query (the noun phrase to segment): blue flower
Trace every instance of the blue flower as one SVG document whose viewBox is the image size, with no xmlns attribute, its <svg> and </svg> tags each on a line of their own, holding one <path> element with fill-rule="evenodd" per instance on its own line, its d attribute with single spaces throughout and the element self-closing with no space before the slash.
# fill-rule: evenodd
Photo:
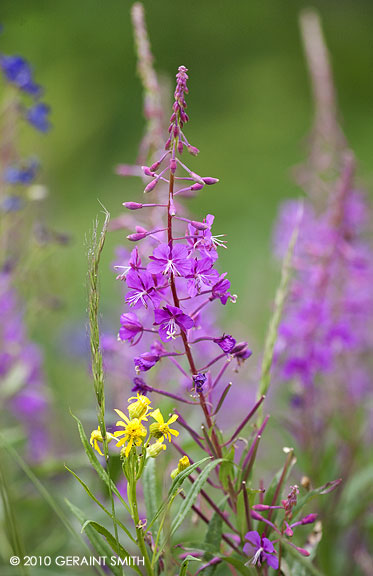
<svg viewBox="0 0 373 576">
<path fill-rule="evenodd" d="M 40 97 L 42 90 L 40 86 L 34 82 L 32 75 L 32 69 L 28 62 L 20 56 L 14 55 L 9 56 L 5 55 L 0 55 L 0 66 L 6 80 L 15 85 L 25 92 L 35 97 Z"/>
<path fill-rule="evenodd" d="M 38 130 L 42 132 L 47 132 L 50 128 L 50 123 L 48 117 L 50 111 L 50 107 L 45 104 L 40 102 L 34 105 L 27 109 L 26 118 L 28 122 Z"/>
<path fill-rule="evenodd" d="M 35 159 L 29 161 L 22 166 L 12 165 L 7 167 L 4 172 L 3 178 L 5 182 L 12 185 L 21 184 L 25 185 L 29 184 L 34 180 L 39 164 Z"/>
<path fill-rule="evenodd" d="M 12 212 L 19 211 L 22 207 L 23 201 L 22 203 L 22 198 L 19 196 L 6 196 L 3 200 L 1 204 L 1 210 L 4 212 Z"/>
</svg>

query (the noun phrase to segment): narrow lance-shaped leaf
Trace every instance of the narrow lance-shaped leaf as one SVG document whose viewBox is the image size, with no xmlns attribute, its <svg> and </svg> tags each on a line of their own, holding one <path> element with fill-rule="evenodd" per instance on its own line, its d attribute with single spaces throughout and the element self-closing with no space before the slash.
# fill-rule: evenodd
<svg viewBox="0 0 373 576">
<path fill-rule="evenodd" d="M 167 498 L 161 505 L 155 515 L 151 520 L 147 528 L 149 531 L 157 519 L 162 513 L 166 508 L 170 501 L 175 498 L 179 489 L 186 478 L 197 468 L 201 466 L 205 462 L 211 458 L 207 457 L 195 463 L 187 468 L 182 472 L 175 477 L 169 491 Z"/>
</svg>

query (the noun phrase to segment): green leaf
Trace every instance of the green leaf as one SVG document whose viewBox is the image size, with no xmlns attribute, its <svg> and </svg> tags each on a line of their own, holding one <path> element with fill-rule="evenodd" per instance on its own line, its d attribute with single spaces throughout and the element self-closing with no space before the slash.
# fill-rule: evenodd
<svg viewBox="0 0 373 576">
<path fill-rule="evenodd" d="M 181 568 L 179 574 L 179 576 L 186 576 L 189 563 L 189 562 L 194 561 L 201 562 L 201 560 L 190 555 L 188 555 L 184 560 L 182 564 L 181 563 Z"/>
<path fill-rule="evenodd" d="M 78 481 L 82 486 L 93 501 L 113 520 L 114 520 L 117 524 L 135 544 L 136 541 L 131 534 L 127 528 L 117 518 L 113 518 L 113 515 L 107 509 L 94 495 L 89 488 L 85 483 L 75 472 L 70 469 L 65 465 L 65 469 L 71 473 Z"/>
<path fill-rule="evenodd" d="M 206 481 L 211 471 L 224 460 L 222 459 L 216 459 L 208 464 L 200 474 L 192 485 L 190 489 L 182 503 L 179 509 L 177 514 L 174 519 L 171 526 L 170 536 L 172 536 L 184 520 L 186 516 L 195 502 L 197 497 L 199 493 Z"/>
<path fill-rule="evenodd" d="M 336 479 L 338 480 L 331 481 L 320 487 L 309 491 L 306 495 L 299 499 L 297 504 L 293 510 L 293 519 L 295 520 L 297 516 L 299 516 L 302 510 L 307 503 L 317 496 L 322 495 L 328 494 L 338 487 L 342 480 L 343 479 Z"/>
<path fill-rule="evenodd" d="M 224 456 L 226 461 L 222 462 L 219 471 L 219 478 L 224 489 L 228 491 L 229 482 L 229 478 L 233 479 L 234 473 L 234 463 L 233 463 L 235 451 L 233 444 L 230 449 Z"/>
<path fill-rule="evenodd" d="M 87 536 L 93 547 L 99 556 L 111 557 L 112 553 L 111 547 L 100 537 L 95 529 L 91 526 L 87 526 L 85 530 Z M 69 500 L 65 499 L 66 504 L 68 505 L 71 511 L 76 517 L 79 521 L 82 526 L 85 524 L 86 520 L 84 512 L 77 507 L 72 504 Z M 121 567 L 115 566 L 108 566 L 112 573 L 116 576 L 122 576 L 122 571 Z M 137 567 L 133 566 L 134 570 Z"/>
<path fill-rule="evenodd" d="M 115 538 L 105 527 L 100 524 L 96 522 L 91 520 L 86 520 L 82 526 L 82 532 L 87 530 L 88 526 L 92 526 L 99 534 L 103 535 L 110 546 L 113 550 L 120 558 L 125 559 L 130 556 L 126 549 L 119 543 L 119 545 Z"/>
<path fill-rule="evenodd" d="M 142 484 L 143 488 L 146 510 L 148 519 L 155 518 L 159 506 L 158 502 L 157 483 L 155 471 L 155 458 L 149 458 L 146 463 L 143 474 L 143 480 Z M 158 523 L 156 520 L 154 523 L 155 532 L 158 532 Z"/>
<path fill-rule="evenodd" d="M 232 556 L 227 557 L 225 556 L 220 556 L 222 560 L 230 564 L 238 570 L 241 575 L 246 576 L 255 576 L 257 575 L 257 571 L 253 568 L 246 566 L 244 562 Z"/>
<path fill-rule="evenodd" d="M 220 553 L 220 548 L 222 536 L 222 525 L 223 521 L 221 516 L 215 512 L 211 519 L 209 523 L 208 528 L 205 539 L 204 545 L 204 549 L 207 551 L 209 548 L 213 552 L 205 552 L 204 558 L 207 562 L 211 560 L 215 554 Z M 217 568 L 217 564 L 209 567 L 204 570 L 205 576 L 212 576 Z"/>
<path fill-rule="evenodd" d="M 109 489 L 111 488 L 112 492 L 116 495 L 127 510 L 130 514 L 130 509 L 125 501 L 122 497 L 119 491 L 114 483 L 110 478 L 107 472 L 98 460 L 95 454 L 93 449 L 90 444 L 83 427 L 79 419 L 72 413 L 73 418 L 76 420 L 78 427 L 80 438 L 86 453 L 91 464 L 96 471 L 101 480 L 107 485 Z"/>
<path fill-rule="evenodd" d="M 176 496 L 181 486 L 186 478 L 197 468 L 201 466 L 206 461 L 211 459 L 210 457 L 206 457 L 188 467 L 184 471 L 177 475 L 173 481 L 166 499 L 161 505 L 153 518 L 147 528 L 149 531 L 157 519 L 166 509 L 168 505 Z"/>
</svg>

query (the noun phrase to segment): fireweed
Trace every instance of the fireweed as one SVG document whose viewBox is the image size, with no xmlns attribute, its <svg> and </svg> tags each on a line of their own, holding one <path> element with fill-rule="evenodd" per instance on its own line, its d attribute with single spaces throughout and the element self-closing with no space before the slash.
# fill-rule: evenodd
<svg viewBox="0 0 373 576">
<path fill-rule="evenodd" d="M 367 436 L 368 430 L 361 429 L 356 418 L 363 403 L 368 412 L 371 395 L 371 366 L 370 357 L 373 347 L 372 331 L 373 319 L 373 250 L 369 233 L 370 207 L 363 192 L 354 183 L 355 161 L 338 124 L 332 76 L 319 22 L 316 15 L 307 13 L 301 21 L 314 90 L 316 118 L 311 141 L 311 150 L 308 162 L 297 174 L 308 197 L 303 202 L 303 213 L 299 236 L 293 260 L 294 274 L 290 289 L 290 295 L 280 327 L 276 351 L 276 379 L 292 383 L 292 406 L 302 414 L 294 431 L 304 447 L 308 447 L 320 461 L 319 437 L 326 434 L 332 417 L 336 410 L 357 424 L 356 438 Z M 296 201 L 286 201 L 280 208 L 274 235 L 275 253 L 281 258 L 284 254 L 298 207 Z M 345 473 L 351 465 L 350 458 Z"/>
<path fill-rule="evenodd" d="M 315 552 L 311 539 L 302 548 L 292 542 L 294 528 L 315 523 L 316 514 L 301 515 L 303 507 L 314 495 L 328 493 L 340 483 L 336 481 L 314 490 L 304 481 L 304 496 L 298 500 L 299 488 L 293 485 L 285 498 L 281 496 L 296 460 L 292 449 L 286 449 L 285 463 L 265 492 L 262 481 L 256 488 L 254 470 L 259 444 L 269 418 L 259 415 L 264 396 L 248 409 L 246 416 L 226 440 L 216 422 L 217 413 L 224 414 L 225 401 L 232 384 L 225 382 L 227 368 L 233 365 L 237 370 L 252 354 L 246 342 L 238 342 L 234 336 L 204 323 L 210 307 L 235 301 L 228 279 L 216 269 L 219 247 L 226 245 L 224 237 L 213 230 L 214 217 L 210 214 L 198 221 L 186 216 L 177 199 L 184 194 L 194 193 L 218 183 L 217 178 L 201 176 L 190 169 L 180 158 L 185 150 L 195 156 L 199 151 L 187 139 L 184 130 L 189 119 L 186 111 L 187 69 L 182 65 L 178 71 L 168 138 L 160 157 L 144 168 L 146 202 L 125 202 L 125 208 L 137 214 L 152 210 L 156 215 L 148 219 L 154 226 L 135 224 L 127 239 L 135 245 L 127 262 L 122 264 L 117 277 L 126 286 L 125 299 L 126 308 L 120 319 L 119 337 L 132 349 L 137 348 L 131 360 L 137 374 L 133 382 L 136 396 L 129 399 L 128 415 L 123 405 L 115 410 L 121 419 L 108 431 L 105 422 L 104 376 L 98 322 L 98 266 L 108 224 L 108 214 L 101 237 L 96 237 L 90 260 L 90 313 L 92 368 L 98 408 L 98 428 L 93 431 L 89 442 L 79 421 L 78 426 L 82 441 L 91 463 L 110 491 L 111 511 L 100 503 L 100 507 L 113 520 L 114 535 L 96 522 L 86 520 L 83 525 L 94 547 L 98 545 L 95 531 L 104 536 L 109 546 L 125 561 L 130 554 L 120 543 L 119 530 L 123 531 L 129 541 L 138 546 L 148 575 L 159 574 L 166 569 L 185 575 L 191 561 L 201 562 L 198 572 L 224 562 L 234 570 L 266 574 L 269 566 L 280 568 L 281 562 L 294 567 L 303 564 L 310 566 L 309 556 Z M 185 551 L 178 558 L 170 556 L 173 535 L 193 512 L 207 526 L 206 543 L 179 546 Z M 154 459 L 163 458 L 167 446 L 175 448 L 181 457 L 174 463 L 167 498 L 157 505 Z M 161 407 L 153 407 L 153 393 L 162 394 L 181 406 L 202 416 L 203 422 L 199 430 L 178 412 L 166 416 Z M 127 499 L 123 498 L 114 482 L 109 450 L 114 444 L 119 448 L 123 472 L 127 482 Z M 177 440 L 182 427 L 194 442 L 196 452 L 206 456 L 195 463 Z M 129 524 L 122 524 L 112 495 L 117 496 L 132 518 L 135 535 Z M 146 517 L 139 514 L 137 488 L 140 479 L 145 499 Z M 147 379 L 160 364 L 165 369 L 157 374 L 156 386 L 147 384 Z M 185 383 L 176 392 L 169 390 L 178 373 Z M 82 521 L 86 515 L 71 505 L 72 510 Z M 97 504 L 97 499 L 83 481 L 78 479 Z M 178 510 L 171 505 L 178 496 L 182 498 Z M 94 452 L 105 458 L 106 467 L 101 465 Z M 184 493 L 182 486 L 187 478 L 191 485 Z M 250 433 L 245 432 L 249 423 L 253 423 Z"/>
<path fill-rule="evenodd" d="M 370 226 L 372 212 L 365 195 L 354 183 L 355 161 L 339 125 L 332 76 L 327 52 L 317 14 L 305 13 L 301 20 L 305 50 L 311 75 L 316 111 L 308 161 L 297 173 L 299 182 L 308 196 L 303 202 L 303 216 L 293 261 L 294 273 L 276 347 L 275 380 L 289 385 L 292 414 L 299 414 L 288 422 L 314 477 L 321 481 L 332 470 L 353 486 L 360 486 L 359 491 L 365 492 L 359 476 L 361 446 L 371 441 L 372 397 L 372 366 L 371 359 L 373 347 L 373 250 Z M 338 507 L 341 518 L 333 532 L 334 547 L 345 551 L 340 557 L 340 573 L 351 574 L 358 557 L 365 554 L 370 542 L 367 534 L 370 512 L 365 508 L 349 511 L 348 504 L 352 497 L 347 490 Z M 298 208 L 296 201 L 287 201 L 281 206 L 274 233 L 275 253 L 282 258 Z"/>
<path fill-rule="evenodd" d="M 0 213 L 1 227 L 0 240 L 2 249 L 0 255 L 0 364 L 1 392 L 5 407 L 10 410 L 23 427 L 29 444 L 29 458 L 38 460 L 45 454 L 47 446 L 45 426 L 48 403 L 44 380 L 42 354 L 38 346 L 28 339 L 24 309 L 25 305 L 18 290 L 25 263 L 31 259 L 29 238 L 26 236 L 31 226 L 35 225 L 35 240 L 40 246 L 45 242 L 41 239 L 42 229 L 36 222 L 30 223 L 30 210 L 29 205 L 43 199 L 46 191 L 42 186 L 33 185 L 39 169 L 39 161 L 35 158 L 22 158 L 17 134 L 25 127 L 29 126 L 40 132 L 47 132 L 50 126 L 48 117 L 50 108 L 41 101 L 42 87 L 35 83 L 30 64 L 20 56 L 0 53 L 0 69 L 4 87 L 1 114 L 0 167 Z"/>
</svg>

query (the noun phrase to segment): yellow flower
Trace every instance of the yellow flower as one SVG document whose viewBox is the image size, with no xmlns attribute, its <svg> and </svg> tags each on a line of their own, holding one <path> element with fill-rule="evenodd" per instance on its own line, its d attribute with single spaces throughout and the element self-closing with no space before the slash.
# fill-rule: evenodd
<svg viewBox="0 0 373 576">
<path fill-rule="evenodd" d="M 178 467 L 171 472 L 171 478 L 173 479 L 179 474 L 190 466 L 190 462 L 188 457 L 186 455 L 179 459 L 178 466 Z"/>
<path fill-rule="evenodd" d="M 128 407 L 129 414 L 131 419 L 134 418 L 147 421 L 147 417 L 146 416 L 148 412 L 151 401 L 149 398 L 138 393 L 137 392 L 137 396 L 128 398 L 128 402 L 135 399 L 135 402 L 131 403 Z"/>
<path fill-rule="evenodd" d="M 143 443 L 143 439 L 146 435 L 146 430 L 139 419 L 135 418 L 131 420 L 121 411 L 115 408 L 116 413 L 124 420 L 116 422 L 116 426 L 122 426 L 125 430 L 114 432 L 114 436 L 117 438 L 121 436 L 124 436 L 117 444 L 118 447 L 123 446 L 127 441 L 128 443 L 124 452 L 127 458 L 133 445 L 139 446 Z"/>
<path fill-rule="evenodd" d="M 147 456 L 153 458 L 157 457 L 160 453 L 162 451 L 166 450 L 166 445 L 162 442 L 164 442 L 164 437 L 161 437 L 161 438 L 147 448 Z"/>
<path fill-rule="evenodd" d="M 149 429 L 151 434 L 152 435 L 158 438 L 162 436 L 168 439 L 169 442 L 171 442 L 171 435 L 178 436 L 179 432 L 175 430 L 170 429 L 170 425 L 178 419 L 178 415 L 172 415 L 166 423 L 159 409 L 158 409 L 148 414 L 153 417 L 156 421 L 156 423 L 152 424 Z"/>
<path fill-rule="evenodd" d="M 103 454 L 98 444 L 98 442 L 103 442 L 103 439 L 102 434 L 100 430 L 100 426 L 99 425 L 97 429 L 92 431 L 90 439 L 90 443 L 93 448 L 102 456 L 103 456 Z M 106 437 L 107 435 L 107 441 L 108 443 L 115 438 L 114 437 L 113 435 L 107 432 Z"/>
</svg>

